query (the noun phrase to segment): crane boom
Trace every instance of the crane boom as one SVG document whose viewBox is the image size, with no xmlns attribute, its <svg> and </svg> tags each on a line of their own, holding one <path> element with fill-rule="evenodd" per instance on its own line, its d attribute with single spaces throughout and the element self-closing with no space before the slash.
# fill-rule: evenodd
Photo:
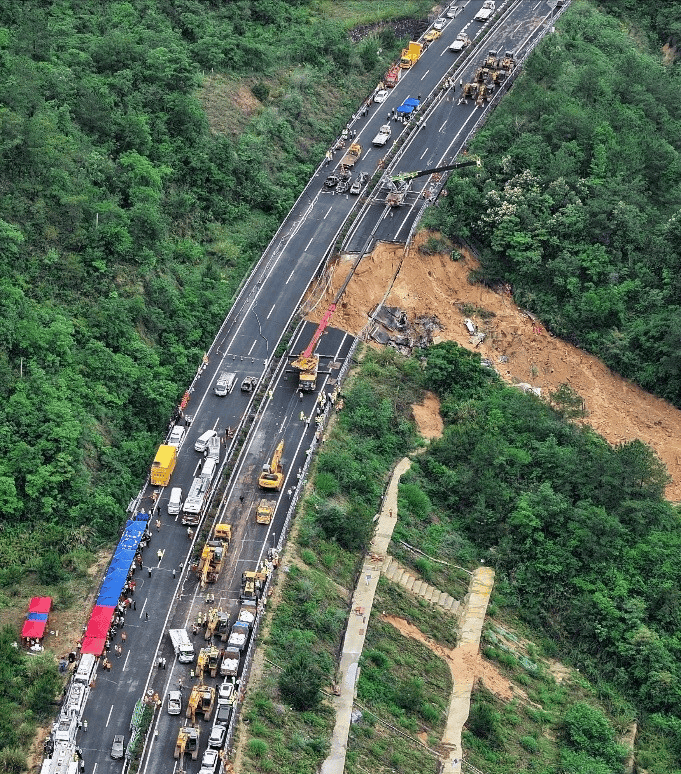
<svg viewBox="0 0 681 774">
<path fill-rule="evenodd" d="M 336 308 L 336 303 L 334 302 L 328 308 L 318 326 L 309 343 L 301 355 L 300 358 L 309 358 L 312 354 L 316 345 L 321 337 L 325 329 L 328 325 L 330 319 Z"/>
<path fill-rule="evenodd" d="M 474 165 L 480 166 L 481 162 L 479 158 L 460 162 L 450 165 L 418 171 L 408 172 L 401 173 L 390 178 L 393 181 L 411 180 L 426 175 Z"/>
</svg>

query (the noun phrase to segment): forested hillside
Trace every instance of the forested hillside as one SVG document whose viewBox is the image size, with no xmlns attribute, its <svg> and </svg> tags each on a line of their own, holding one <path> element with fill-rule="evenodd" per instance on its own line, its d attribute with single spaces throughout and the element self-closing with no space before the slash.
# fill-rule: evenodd
<svg viewBox="0 0 681 774">
<path fill-rule="evenodd" d="M 659 51 L 639 51 L 621 24 L 584 2 L 575 2 L 552 35 L 548 36 L 530 57 L 525 70 L 470 148 L 485 161 L 481 174 L 466 171 L 449 180 L 447 197 L 428 214 L 427 222 L 452 236 L 471 240 L 481 248 L 484 278 L 511 282 L 516 301 L 538 313 L 554 333 L 597 354 L 612 368 L 681 407 L 681 74 L 677 65 L 664 67 Z M 667 26 L 671 35 L 678 13 L 670 6 L 655 13 L 651 41 Z M 638 10 L 643 17 L 649 4 Z"/>
<path fill-rule="evenodd" d="M 373 86 L 399 45 L 391 29 L 353 45 L 346 27 L 393 13 L 397 4 L 387 3 L 372 16 L 366 4 L 268 0 L 213 4 L 202 0 L 113 2 L 8 0 L 0 8 L 0 259 L 2 263 L 0 302 L 0 506 L 3 518 L 0 585 L 17 584 L 25 569 L 37 570 L 42 583 L 60 580 L 64 557 L 72 550 L 115 535 L 125 506 L 138 487 L 172 412 L 226 311 L 244 273 L 256 259 L 353 108 Z M 211 133 L 201 102 L 204 72 L 223 71 L 252 91 L 255 108 L 246 118 L 233 111 L 242 128 L 238 135 Z M 400 4 L 399 11 L 418 14 L 419 3 Z"/>
</svg>

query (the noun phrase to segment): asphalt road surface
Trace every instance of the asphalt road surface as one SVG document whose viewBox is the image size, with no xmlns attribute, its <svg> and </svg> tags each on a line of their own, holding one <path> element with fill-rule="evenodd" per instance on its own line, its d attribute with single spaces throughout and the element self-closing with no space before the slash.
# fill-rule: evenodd
<svg viewBox="0 0 681 774">
<path fill-rule="evenodd" d="M 233 538 L 222 575 L 211 591 L 217 605 L 234 612 L 243 569 L 254 569 L 279 538 L 288 506 L 288 488 L 298 485 L 297 470 L 303 466 L 315 429 L 314 421 L 300 420 L 313 414 L 318 393 L 297 397 L 297 377 L 286 373 L 285 363 L 272 374 L 274 351 L 309 284 L 335 242 L 356 198 L 324 191 L 323 181 L 333 168 L 332 164 L 319 167 L 244 285 L 195 378 L 185 414 L 192 416 L 170 484 L 187 492 L 202 459 L 193 449 L 196 438 L 207 429 L 214 428 L 224 437 L 225 427 L 236 428 L 254 414 L 247 448 L 230 479 L 216 518 L 233 524 Z M 143 773 L 178 767 L 172 756 L 178 729 L 184 717 L 167 715 L 164 696 L 183 676 L 185 705 L 190 667 L 175 663 L 166 629 L 190 626 L 199 611 L 208 610 L 196 578 L 189 573 L 188 560 L 193 547 L 179 518 L 167 516 L 168 487 L 157 503 L 150 525 L 154 537 L 144 553 L 144 567 L 136 572 L 135 608 L 126 615 L 127 641 L 119 658 L 111 650 L 112 671 L 99 673 L 84 714 L 89 730 L 78 737 L 89 772 L 103 774 L 120 770 L 121 762 L 110 759 L 112 736 L 122 732 L 129 739 L 129 723 L 135 703 L 150 687 L 164 699 L 142 766 Z M 355 171 L 373 173 L 384 150 L 371 148 L 371 140 L 391 109 L 409 96 L 426 96 L 451 66 L 454 55 L 446 50 L 458 33 L 469 25 L 479 3 L 465 3 L 462 13 L 447 24 L 440 39 L 432 43 L 415 67 L 403 76 L 384 104 L 371 106 L 367 115 L 354 119 L 352 125 L 366 149 Z M 453 156 L 456 140 L 473 120 L 475 109 L 445 97 L 439 102 L 417 140 L 408 144 L 398 169 L 413 170 Z M 257 490 L 257 474 L 281 438 L 285 439 L 284 463 L 287 479 L 277 498 L 277 512 L 270 526 L 255 524 L 253 510 L 262 493 Z M 391 218 L 384 217 L 385 206 L 368 205 L 350 241 L 363 250 L 369 238 L 401 239 L 408 233 L 410 204 Z M 320 388 L 329 392 L 353 339 L 342 332 L 329 328 L 317 349 L 324 357 L 321 369 L 330 371 L 319 379 Z M 513 46 L 543 14 L 545 3 L 520 2 L 523 11 L 494 43 L 485 44 L 485 48 Z M 228 397 L 214 396 L 213 386 L 221 371 L 236 371 L 240 383 L 246 375 L 260 379 L 259 397 L 240 392 L 238 384 Z M 134 505 L 137 510 L 150 510 L 152 487 L 145 487 Z M 306 324 L 291 351 L 302 351 L 314 328 Z M 205 747 L 211 724 L 201 721 L 201 753 Z M 185 770 L 198 771 L 200 758 L 195 762 L 185 760 Z M 165 671 L 156 666 L 159 655 L 168 661 Z M 469 71 L 478 65 L 477 59 L 462 65 Z M 223 457 L 233 449 L 223 445 Z"/>
</svg>

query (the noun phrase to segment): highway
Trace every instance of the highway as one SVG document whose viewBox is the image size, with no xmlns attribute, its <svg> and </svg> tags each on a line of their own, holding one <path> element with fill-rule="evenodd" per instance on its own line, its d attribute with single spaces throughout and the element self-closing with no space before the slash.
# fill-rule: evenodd
<svg viewBox="0 0 681 774">
<path fill-rule="evenodd" d="M 366 251 L 375 239 L 404 240 L 418 212 L 419 192 L 428 180 L 414 181 L 414 197 L 403 207 L 390 212 L 376 199 L 335 194 L 324 189 L 323 180 L 334 168 L 331 163 L 318 168 L 242 288 L 193 381 L 184 415 L 191 418 L 170 486 L 180 486 L 186 494 L 203 458 L 193 448 L 196 438 L 207 429 L 215 429 L 224 441 L 221 460 L 238 461 L 222 492 L 209 509 L 204 528 L 190 540 L 179 518 L 167 516 L 168 487 L 153 506 L 152 486 L 145 486 L 131 506 L 135 510 L 155 509 L 150 525 L 153 537 L 136 572 L 135 609 L 128 611 L 124 628 L 128 637 L 120 657 L 110 653 L 111 672 L 100 670 L 85 711 L 89 729 L 78 734 L 88 774 L 112 774 L 121 770 L 121 761 L 109 758 L 113 734 L 128 734 L 135 702 L 151 689 L 165 704 L 155 718 L 140 769 L 144 773 L 179 766 L 172 758 L 177 731 L 184 716 L 168 716 L 164 697 L 183 678 L 186 705 L 191 666 L 176 664 L 166 629 L 190 627 L 197 615 L 209 608 L 189 567 L 190 558 L 205 542 L 208 526 L 217 521 L 231 523 L 233 534 L 224 570 L 214 589 L 215 605 L 234 612 L 242 571 L 255 569 L 269 548 L 279 543 L 290 500 L 288 490 L 297 487 L 316 429 L 313 417 L 319 390 L 331 392 L 354 339 L 329 327 L 317 349 L 324 357 L 317 393 L 298 397 L 296 376 L 288 371 L 286 358 L 274 359 L 274 351 L 293 319 L 306 289 L 331 252 L 354 205 L 361 211 L 345 242 L 348 251 Z M 446 49 L 461 30 L 469 28 L 480 3 L 466 2 L 460 15 L 448 22 L 440 39 L 433 42 L 413 69 L 405 73 L 384 104 L 372 104 L 367 116 L 356 115 L 350 126 L 366 149 L 355 171 L 373 174 L 385 149 L 372 149 L 370 141 L 390 111 L 409 96 L 425 96 L 436 87 L 457 57 Z M 449 161 L 482 111 L 471 105 L 457 105 L 456 94 L 439 93 L 426 108 L 427 125 L 403 145 L 403 154 L 389 170 L 413 170 Z M 257 474 L 281 437 L 285 440 L 284 463 L 287 480 L 277 498 L 277 511 L 271 525 L 256 525 L 252 510 L 262 494 L 257 488 Z M 548 4 L 524 1 L 511 4 L 514 9 L 492 42 L 482 47 L 505 49 L 521 44 L 546 16 Z M 214 395 L 213 386 L 221 371 L 236 371 L 240 383 L 246 375 L 258 378 L 258 389 L 251 395 L 238 390 L 223 398 Z M 289 350 L 298 354 L 308 342 L 315 327 L 306 324 L 299 327 Z M 460 57 L 460 72 L 471 72 L 482 57 L 473 45 L 473 58 Z M 211 724 L 201 721 L 201 753 L 205 748 Z M 184 759 L 184 771 L 199 771 L 200 758 L 195 762 Z M 251 429 L 244 449 L 240 428 Z M 404 129 L 394 122 L 393 143 Z M 167 659 L 167 669 L 157 667 L 159 656 Z M 237 431 L 227 440 L 226 427 Z"/>
</svg>

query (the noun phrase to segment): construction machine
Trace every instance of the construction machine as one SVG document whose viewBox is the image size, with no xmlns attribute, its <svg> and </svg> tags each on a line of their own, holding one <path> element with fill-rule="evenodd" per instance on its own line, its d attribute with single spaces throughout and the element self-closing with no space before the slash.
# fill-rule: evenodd
<svg viewBox="0 0 681 774">
<path fill-rule="evenodd" d="M 205 640 L 210 641 L 214 634 L 219 620 L 219 616 L 221 612 L 218 608 L 214 608 L 209 611 L 207 618 L 206 627 L 204 637 Z"/>
<path fill-rule="evenodd" d="M 196 570 L 199 576 L 201 588 L 204 589 L 208 583 L 212 583 L 216 582 L 222 569 L 225 554 L 228 544 L 227 545 L 221 540 L 208 540 L 204 546 Z"/>
<path fill-rule="evenodd" d="M 389 190 L 385 202 L 390 206 L 397 206 L 403 204 L 410 187 L 412 180 L 424 176 L 474 165 L 481 166 L 481 160 L 476 156 L 475 158 L 445 166 L 418 171 L 401 173 L 391 177 L 388 181 Z"/>
<path fill-rule="evenodd" d="M 478 87 L 478 91 L 476 101 L 476 107 L 482 107 L 485 101 L 490 99 L 490 89 L 486 83 L 480 83 Z"/>
<path fill-rule="evenodd" d="M 210 719 L 215 701 L 215 688 L 204 684 L 193 685 L 186 712 L 186 717 L 190 719 L 193 725 L 196 721 L 196 715 L 199 713 L 203 714 L 204 720 L 208 721 Z"/>
<path fill-rule="evenodd" d="M 221 523 L 215 526 L 213 539 L 222 541 L 226 549 L 228 548 L 231 542 L 231 524 Z"/>
<path fill-rule="evenodd" d="M 215 632 L 220 638 L 221 642 L 226 642 L 229 634 L 229 625 L 230 617 L 228 613 L 220 611 L 218 615 L 218 619 L 216 628 Z"/>
<path fill-rule="evenodd" d="M 199 728 L 188 726 L 182 726 L 178 733 L 174 754 L 174 759 L 180 759 L 179 770 L 183 769 L 184 754 L 190 754 L 192 760 L 197 760 L 199 748 L 199 740 L 200 732 Z"/>
<path fill-rule="evenodd" d="M 256 523 L 261 524 L 270 524 L 275 508 L 275 504 L 263 498 L 258 504 L 256 511 Z"/>
<path fill-rule="evenodd" d="M 243 571 L 242 576 L 240 599 L 241 601 L 250 600 L 257 602 L 262 594 L 267 577 L 267 572 L 262 569 L 256 572 L 250 571 Z"/>
<path fill-rule="evenodd" d="M 498 54 L 497 50 L 490 50 L 482 66 L 485 68 L 495 69 L 499 67 L 499 61 Z"/>
<path fill-rule="evenodd" d="M 208 653 L 211 648 L 202 648 L 199 652 L 197 659 L 196 675 L 199 681 L 203 679 L 204 672 L 208 666 Z"/>
<path fill-rule="evenodd" d="M 273 455 L 270 463 L 264 464 L 258 480 L 258 485 L 262 488 L 280 491 L 283 485 L 284 479 L 283 467 L 281 463 L 284 447 L 284 440 L 282 439 L 277 446 Z"/>
<path fill-rule="evenodd" d="M 502 69 L 509 73 L 514 69 L 515 65 L 514 53 L 511 51 L 506 51 L 504 57 L 500 60 L 499 65 Z"/>
</svg>

